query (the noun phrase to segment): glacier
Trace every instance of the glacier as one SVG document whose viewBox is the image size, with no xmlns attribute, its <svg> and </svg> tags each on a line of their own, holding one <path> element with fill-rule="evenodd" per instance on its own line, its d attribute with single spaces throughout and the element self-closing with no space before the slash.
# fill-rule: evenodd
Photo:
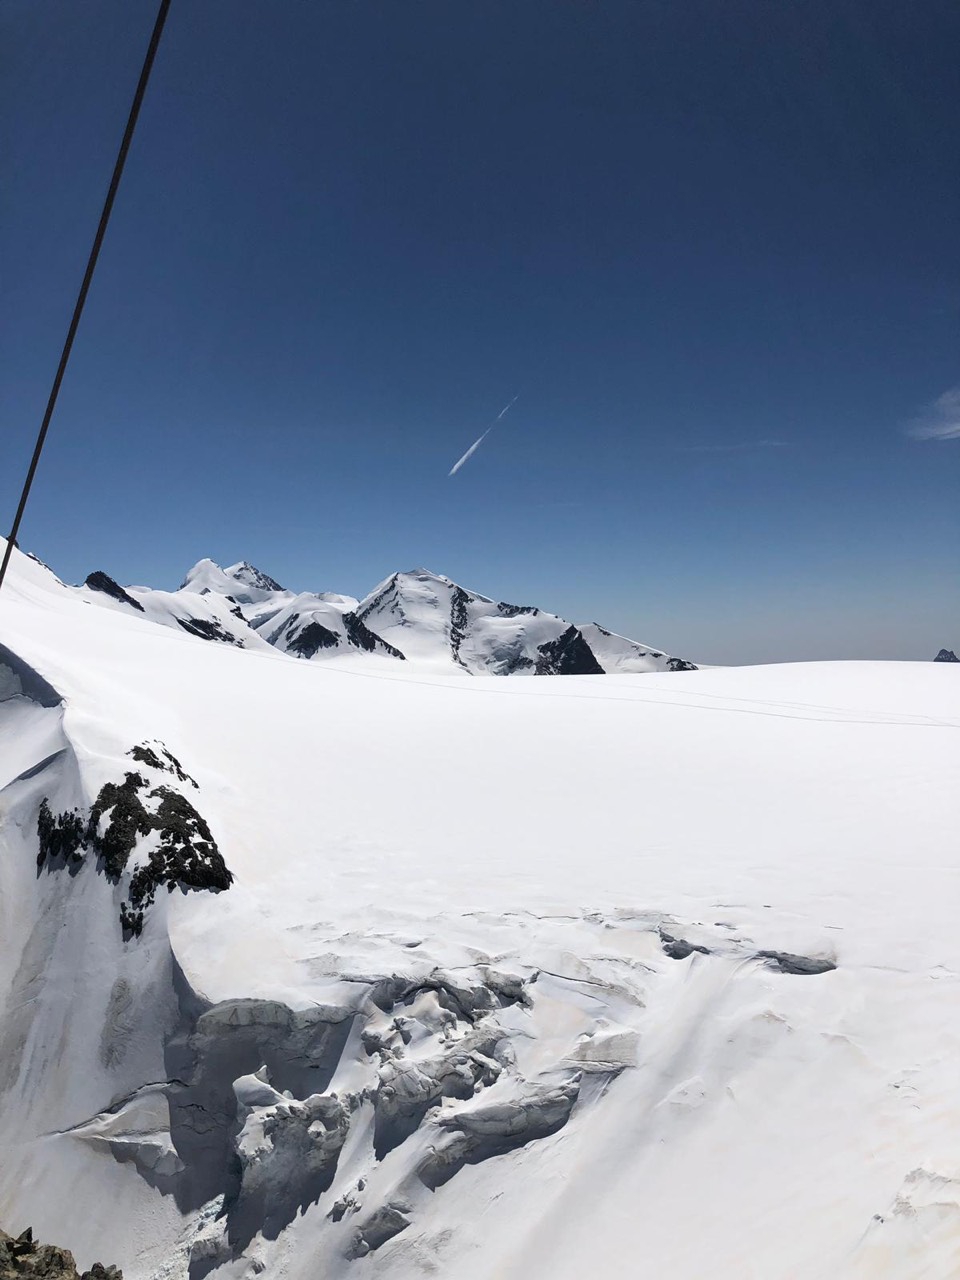
<svg viewBox="0 0 960 1280">
<path fill-rule="evenodd" d="M 325 594 L 302 599 L 251 567 L 200 563 L 177 593 L 104 586 L 68 587 L 38 561 L 15 551 L 0 611 L 0 1225 L 122 1267 L 126 1280 L 457 1276 L 459 1280 L 575 1280 L 665 1271 L 678 1279 L 941 1280 L 960 1271 L 960 936 L 956 927 L 960 684 L 954 664 L 845 662 L 702 670 L 635 669 L 631 641 L 576 627 L 606 678 L 535 679 L 536 653 L 572 625 L 536 611 L 514 613 L 425 570 L 391 577 L 364 599 Z M 294 615 L 342 637 L 304 662 L 287 644 Z M 405 658 L 347 642 L 349 616 Z"/>
</svg>

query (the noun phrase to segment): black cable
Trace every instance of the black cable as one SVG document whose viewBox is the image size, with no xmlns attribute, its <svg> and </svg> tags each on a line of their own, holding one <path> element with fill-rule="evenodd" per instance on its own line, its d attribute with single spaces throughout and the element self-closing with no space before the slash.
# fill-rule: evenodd
<svg viewBox="0 0 960 1280">
<path fill-rule="evenodd" d="M 34 450 L 0 568 L 0 588 L 2 586 L 49 427 L 86 299 L 111 213 L 121 177 L 170 4 L 170 0 L 162 0 L 153 30 L 95 237 Z"/>
</svg>

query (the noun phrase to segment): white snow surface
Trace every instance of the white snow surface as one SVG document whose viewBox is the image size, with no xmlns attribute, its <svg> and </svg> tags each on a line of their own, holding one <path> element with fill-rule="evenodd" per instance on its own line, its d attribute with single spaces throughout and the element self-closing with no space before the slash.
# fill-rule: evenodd
<svg viewBox="0 0 960 1280">
<path fill-rule="evenodd" d="M 0 607 L 0 1222 L 121 1267 L 127 1280 L 224 1277 L 553 1280 L 669 1274 L 673 1280 L 942 1280 L 960 1274 L 960 886 L 958 880 L 960 678 L 953 664 L 846 662 L 553 680 L 472 681 L 375 654 L 302 663 L 269 646 L 212 644 L 123 607 L 98 609 L 36 562 L 15 552 Z M 88 850 L 77 863 L 37 865 L 39 807 L 86 812 L 103 787 L 133 768 L 186 797 L 204 817 L 235 880 L 230 889 L 159 892 L 139 937 L 122 934 L 118 909 L 153 846 L 147 836 L 116 883 Z M 171 751 L 197 785 L 128 757 L 143 742 Z M 375 610 L 428 611 L 416 587 L 404 585 Z M 476 604 L 475 644 L 494 648 L 497 619 Z"/>
</svg>

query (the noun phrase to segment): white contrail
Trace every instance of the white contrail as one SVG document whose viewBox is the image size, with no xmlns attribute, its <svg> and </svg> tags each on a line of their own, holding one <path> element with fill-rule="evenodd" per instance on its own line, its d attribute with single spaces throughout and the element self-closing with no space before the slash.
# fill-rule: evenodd
<svg viewBox="0 0 960 1280">
<path fill-rule="evenodd" d="M 511 399 L 511 400 L 498 414 L 495 421 L 499 421 L 519 398 L 519 393 Z"/>
<path fill-rule="evenodd" d="M 519 392 L 498 414 L 491 425 L 484 432 L 470 447 L 454 465 L 448 474 L 448 477 L 455 475 L 476 451 L 493 428 L 516 402 L 519 397 Z"/>
<path fill-rule="evenodd" d="M 447 476 L 453 476 L 469 459 L 476 451 L 493 427 L 489 427 L 470 447 L 454 465 Z"/>
</svg>

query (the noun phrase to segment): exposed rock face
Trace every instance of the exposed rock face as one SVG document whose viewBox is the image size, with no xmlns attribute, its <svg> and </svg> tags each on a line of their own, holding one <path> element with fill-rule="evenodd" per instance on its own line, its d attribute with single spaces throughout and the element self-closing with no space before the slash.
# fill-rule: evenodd
<svg viewBox="0 0 960 1280">
<path fill-rule="evenodd" d="M 329 599 L 302 596 L 277 612 L 266 612 L 251 620 L 251 625 L 261 633 L 270 644 L 299 658 L 311 659 L 323 651 L 352 648 L 367 652 L 376 652 L 402 660 L 404 655 L 368 628 L 355 612 L 344 609 Z"/>
<path fill-rule="evenodd" d="M 245 561 L 229 568 L 226 572 L 239 582 L 262 591 L 281 592 L 285 589 L 273 578 Z"/>
<path fill-rule="evenodd" d="M 381 650 L 390 656 L 403 660 L 404 654 L 370 630 L 356 612 L 348 612 L 343 615 L 343 621 L 350 643 L 356 647 L 371 652 Z"/>
<path fill-rule="evenodd" d="M 187 782 L 196 788 L 198 785 L 195 780 L 183 771 L 181 764 L 162 743 L 157 742 L 152 747 L 148 742 L 133 747 L 128 753 L 133 759 L 159 771 L 172 773 L 180 782 Z"/>
<path fill-rule="evenodd" d="M 78 870 L 89 850 L 97 856 L 98 869 L 115 884 L 128 872 L 128 864 L 141 840 L 152 835 L 156 837 L 142 861 L 130 872 L 126 900 L 120 906 L 120 921 L 126 935 L 139 936 L 144 926 L 144 915 L 161 887 L 219 891 L 229 888 L 233 879 L 204 818 L 182 792 L 166 785 L 152 786 L 141 772 L 129 771 L 121 783 L 105 783 L 86 817 L 74 809 L 54 814 L 45 798 L 41 803 L 37 823 L 38 842 L 37 871 L 63 869 Z M 162 744 L 157 744 L 160 753 L 145 745 L 133 748 L 130 754 L 149 767 L 171 773 L 197 787 Z"/>
<path fill-rule="evenodd" d="M 960 662 L 960 661 L 954 651 L 942 648 L 938 653 L 934 661 L 941 662 Z"/>
<path fill-rule="evenodd" d="M 307 624 L 290 642 L 287 650 L 299 657 L 307 659 L 313 658 L 320 649 L 337 647 L 339 643 L 339 637 L 337 633 L 315 621 Z"/>
<path fill-rule="evenodd" d="M 565 675 L 604 674 L 603 670 L 581 633 L 576 627 L 571 626 L 555 640 L 538 646 L 538 657 L 535 670 L 535 675 Z"/>
<path fill-rule="evenodd" d="M 108 1280 L 123 1280 L 122 1272 L 116 1266 L 105 1266 L 97 1261 L 90 1270 L 79 1273 L 72 1252 L 50 1245 L 44 1245 L 33 1241 L 32 1229 L 28 1228 L 15 1239 L 0 1230 L 0 1280 Z"/>
<path fill-rule="evenodd" d="M 177 618 L 176 622 L 182 629 L 199 638 L 243 647 L 242 640 L 226 631 L 215 619 Z"/>
<path fill-rule="evenodd" d="M 469 595 L 457 585 L 451 594 L 450 644 L 454 660 L 461 666 L 465 665 L 460 656 L 460 649 L 465 637 L 465 632 L 469 622 L 467 607 L 470 601 Z"/>
<path fill-rule="evenodd" d="M 143 606 L 123 589 L 117 582 L 102 571 L 95 571 L 88 575 L 85 581 L 85 585 L 92 590 L 102 592 L 110 596 L 119 602 L 129 605 L 139 612 L 144 612 Z"/>
<path fill-rule="evenodd" d="M 672 657 L 667 659 L 667 669 L 674 672 L 683 671 L 694 671 L 699 669 L 696 664 L 680 658 Z"/>
</svg>

